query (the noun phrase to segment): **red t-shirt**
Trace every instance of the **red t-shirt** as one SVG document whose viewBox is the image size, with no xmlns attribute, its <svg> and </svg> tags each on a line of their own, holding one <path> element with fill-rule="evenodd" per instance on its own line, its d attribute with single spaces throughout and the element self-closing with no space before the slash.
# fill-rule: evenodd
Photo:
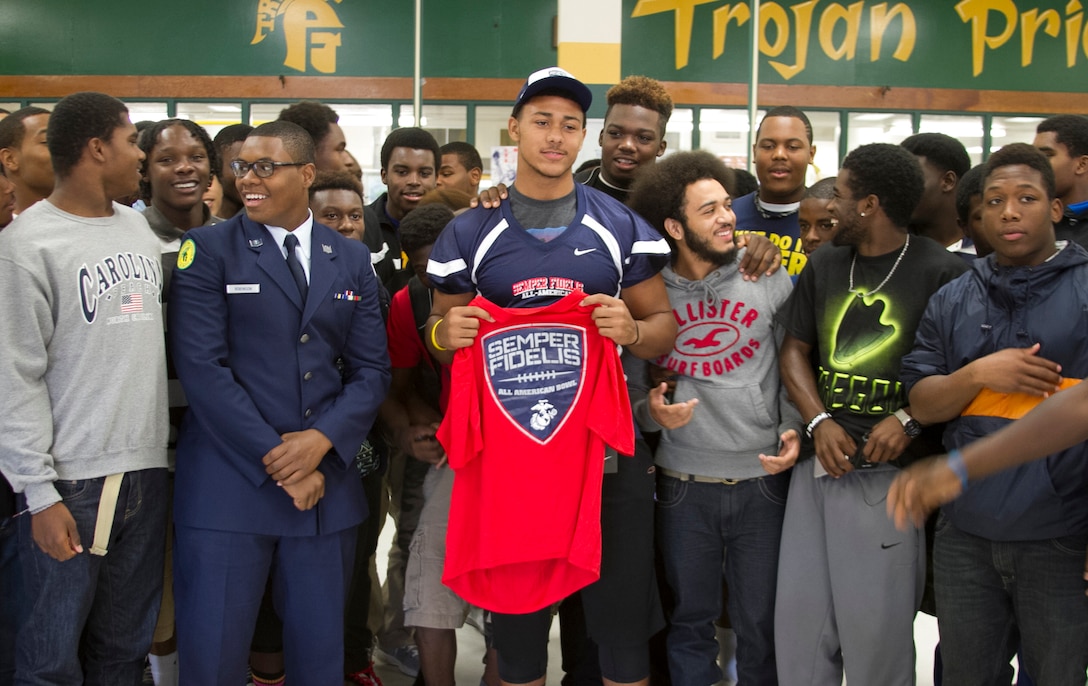
<svg viewBox="0 0 1088 686">
<path fill-rule="evenodd" d="M 600 500 L 606 442 L 624 456 L 634 453 L 633 420 L 616 344 L 599 333 L 591 318 L 592 308 L 578 306 L 586 294 L 576 291 L 547 307 L 503 309 L 479 296 L 470 304 L 488 310 L 495 322 L 480 321 L 480 331 L 473 346 L 458 350 L 454 358 L 450 403 L 438 435 L 456 472 L 450 511 L 443 582 L 466 601 L 493 611 L 516 614 L 537 611 L 598 580 L 600 571 Z"/>
<path fill-rule="evenodd" d="M 433 369 L 435 362 L 421 340 L 417 329 L 408 286 L 405 286 L 394 294 L 391 300 L 387 326 L 388 351 L 392 368 L 411 369 L 425 363 Z M 444 411 L 448 403 L 450 383 L 450 371 L 448 366 L 440 365 L 441 387 L 439 401 L 439 410 Z"/>
</svg>

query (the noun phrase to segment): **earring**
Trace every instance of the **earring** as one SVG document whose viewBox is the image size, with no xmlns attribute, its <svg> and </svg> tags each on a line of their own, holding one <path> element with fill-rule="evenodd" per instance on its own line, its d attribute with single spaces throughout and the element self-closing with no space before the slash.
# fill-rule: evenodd
<svg viewBox="0 0 1088 686">
<path fill-rule="evenodd" d="M 863 212 L 861 213 L 859 213 L 861 217 L 864 217 L 865 215 L 865 213 Z"/>
</svg>

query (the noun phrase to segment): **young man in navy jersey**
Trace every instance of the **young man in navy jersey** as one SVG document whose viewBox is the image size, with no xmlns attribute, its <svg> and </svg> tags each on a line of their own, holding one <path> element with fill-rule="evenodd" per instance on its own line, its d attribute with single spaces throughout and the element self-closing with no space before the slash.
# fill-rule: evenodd
<svg viewBox="0 0 1088 686">
<path fill-rule="evenodd" d="M 511 137 L 518 145 L 518 177 L 507 198 L 495 209 L 475 208 L 455 219 L 434 246 L 427 271 L 436 288 L 428 341 L 437 358 L 449 362 L 455 349 L 472 346 L 483 323 L 494 319 L 484 308 L 468 305 L 478 293 L 501 308 L 546 307 L 579 288 L 589 294 L 581 304 L 593 307 L 592 319 L 600 334 L 645 359 L 668 352 L 677 332 L 659 271 L 668 260 L 668 244 L 644 221 L 612 198 L 575 182 L 571 170 L 585 137 L 585 114 L 592 102 L 589 89 L 565 71 L 553 67 L 532 74 L 519 95 L 507 127 Z M 646 529 L 635 533 L 629 521 L 610 517 L 610 504 L 606 499 L 601 515 L 602 539 L 601 579 L 582 590 L 590 634 L 599 645 L 604 683 L 648 683 L 649 666 L 645 642 L 662 624 L 652 569 L 652 477 L 640 501 L 650 516 L 638 520 Z M 527 614 L 493 614 L 500 672 L 504 683 L 543 684 L 546 667 L 546 639 L 550 616 L 547 608 Z M 618 469 L 637 468 L 635 459 L 619 458 Z M 614 540 L 622 531 L 626 541 Z"/>
<path fill-rule="evenodd" d="M 753 153 L 759 186 L 757 191 L 737 198 L 733 204 L 737 234 L 755 233 L 767 237 L 781 249 L 784 262 L 791 277 L 797 278 L 807 261 L 802 245 L 798 213 L 800 202 L 804 195 L 807 168 L 812 163 L 816 148 L 813 142 L 812 126 L 804 112 L 792 106 L 781 106 L 770 109 L 760 123 L 753 148 Z"/>
</svg>

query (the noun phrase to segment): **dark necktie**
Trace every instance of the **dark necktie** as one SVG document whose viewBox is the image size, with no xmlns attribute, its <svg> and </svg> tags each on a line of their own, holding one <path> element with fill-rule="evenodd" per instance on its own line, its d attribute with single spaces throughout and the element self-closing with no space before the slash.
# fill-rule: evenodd
<svg viewBox="0 0 1088 686">
<path fill-rule="evenodd" d="M 283 244 L 286 251 L 286 262 L 296 283 L 302 297 L 303 302 L 305 302 L 308 294 L 308 284 L 304 269 L 296 254 L 296 249 L 299 244 L 298 238 L 293 233 L 288 233 L 284 240 Z"/>
</svg>

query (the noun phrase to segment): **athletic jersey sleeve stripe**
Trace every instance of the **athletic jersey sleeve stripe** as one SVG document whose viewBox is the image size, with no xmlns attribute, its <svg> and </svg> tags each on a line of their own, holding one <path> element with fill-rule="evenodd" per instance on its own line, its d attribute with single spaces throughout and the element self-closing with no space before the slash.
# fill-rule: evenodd
<svg viewBox="0 0 1088 686">
<path fill-rule="evenodd" d="M 662 238 L 657 240 L 649 241 L 635 241 L 632 246 L 632 254 L 671 255 L 671 250 L 666 240 Z"/>
<path fill-rule="evenodd" d="M 582 224 L 588 227 L 595 232 L 605 245 L 610 255 L 616 269 L 620 280 L 622 283 L 624 273 L 623 266 L 623 256 L 621 252 L 619 244 L 614 235 L 600 223 L 588 215 L 582 217 Z"/>
<path fill-rule="evenodd" d="M 510 226 L 504 217 L 493 229 L 490 230 L 481 242 L 473 257 L 473 265 L 471 279 L 473 284 L 478 284 L 476 275 L 479 267 L 487 253 L 502 233 Z"/>
<path fill-rule="evenodd" d="M 467 269 L 467 263 L 461 258 L 445 262 L 438 262 L 432 259 L 428 261 L 427 268 L 427 273 L 443 278 Z"/>
</svg>

